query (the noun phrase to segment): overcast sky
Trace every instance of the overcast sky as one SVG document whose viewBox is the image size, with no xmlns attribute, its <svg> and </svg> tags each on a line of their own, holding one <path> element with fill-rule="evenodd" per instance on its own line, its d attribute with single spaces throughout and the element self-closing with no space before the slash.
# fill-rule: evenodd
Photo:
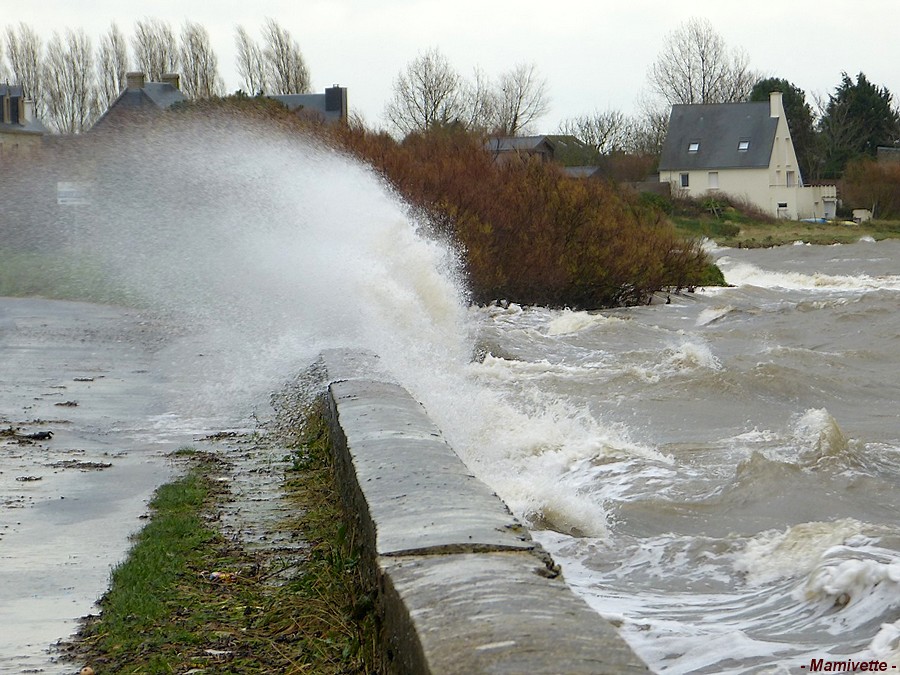
<svg viewBox="0 0 900 675">
<path fill-rule="evenodd" d="M 0 27 L 24 21 L 46 38 L 69 27 L 82 27 L 95 41 L 115 21 L 130 40 L 135 19 L 151 16 L 168 21 L 177 32 L 186 19 L 203 24 L 209 31 L 228 93 L 240 86 L 234 62 L 234 28 L 241 24 L 256 38 L 266 16 L 274 18 L 297 39 L 311 72 L 315 92 L 335 83 L 348 87 L 351 110 L 361 113 L 370 125 L 383 125 L 383 107 L 391 92 L 392 83 L 406 63 L 428 48 L 438 47 L 462 75 L 469 76 L 476 65 L 493 77 L 521 62 L 533 62 L 548 82 L 552 108 L 536 131 L 554 132 L 562 119 L 595 110 L 618 109 L 631 114 L 646 87 L 648 68 L 660 53 L 667 35 L 693 16 L 708 19 L 730 47 L 741 47 L 749 54 L 750 67 L 767 75 L 786 78 L 806 91 L 811 104 L 813 94 L 827 95 L 839 84 L 842 70 L 854 76 L 863 71 L 870 80 L 900 96 L 900 40 L 897 35 L 897 0 L 695 0 L 685 3 L 650 0 L 580 0 L 532 1 L 455 0 L 443 2 L 404 0 L 156 0 L 147 3 L 130 0 L 0 0 Z"/>
</svg>

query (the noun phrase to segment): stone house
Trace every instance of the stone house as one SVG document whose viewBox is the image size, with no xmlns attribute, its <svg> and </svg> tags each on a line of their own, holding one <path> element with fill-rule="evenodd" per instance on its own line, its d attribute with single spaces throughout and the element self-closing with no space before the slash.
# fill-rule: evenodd
<svg viewBox="0 0 900 675">
<path fill-rule="evenodd" d="M 673 193 L 698 198 L 711 197 L 721 194 L 744 200 L 775 217 L 795 220 L 804 219 L 832 219 L 836 216 L 837 200 L 835 186 L 804 186 L 787 123 L 781 92 L 772 92 L 768 102 L 678 105 L 673 106 L 666 140 L 660 157 L 659 181 L 670 184 Z"/>
</svg>

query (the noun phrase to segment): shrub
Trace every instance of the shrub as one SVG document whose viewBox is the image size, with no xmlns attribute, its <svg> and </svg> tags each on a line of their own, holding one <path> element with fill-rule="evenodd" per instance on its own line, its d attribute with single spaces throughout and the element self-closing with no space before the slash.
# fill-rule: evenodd
<svg viewBox="0 0 900 675">
<path fill-rule="evenodd" d="M 865 158 L 849 163 L 845 171 L 843 182 L 843 201 L 851 208 L 867 208 L 872 210 L 873 216 L 883 219 L 891 219 L 900 218 L 900 164 L 881 164 L 869 158 Z"/>
<path fill-rule="evenodd" d="M 460 243 L 466 254 L 466 265 L 474 301 L 487 302 L 501 298 L 520 303 L 555 306 L 596 307 L 641 303 L 656 290 L 666 287 L 680 288 L 696 284 L 707 259 L 697 243 L 682 241 L 657 206 L 625 193 L 605 181 L 569 180 L 558 166 L 530 159 L 499 164 L 484 148 L 484 139 L 456 129 L 445 129 L 410 135 L 401 143 L 363 129 L 339 129 L 336 140 L 381 170 L 410 203 L 426 210 L 440 229 Z"/>
</svg>

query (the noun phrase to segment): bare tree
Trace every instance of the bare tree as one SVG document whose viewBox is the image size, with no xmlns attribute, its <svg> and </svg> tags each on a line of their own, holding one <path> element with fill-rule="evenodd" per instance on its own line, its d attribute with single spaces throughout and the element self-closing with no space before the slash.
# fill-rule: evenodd
<svg viewBox="0 0 900 675">
<path fill-rule="evenodd" d="M 462 121 L 468 129 L 484 132 L 491 132 L 496 128 L 499 103 L 499 98 L 495 87 L 488 76 L 481 69 L 476 67 L 473 74 L 473 79 L 468 81 L 461 81 L 460 88 L 462 112 Z"/>
<path fill-rule="evenodd" d="M 463 113 L 460 77 L 443 54 L 435 47 L 409 62 L 397 77 L 393 86 L 393 94 L 385 109 L 386 119 L 399 131 L 405 134 L 417 131 L 424 131 L 436 126 L 448 125 L 459 120 Z"/>
<path fill-rule="evenodd" d="M 268 66 L 262 49 L 257 42 L 253 40 L 242 26 L 237 26 L 235 37 L 237 52 L 236 58 L 238 71 L 241 77 L 241 88 L 247 93 L 252 96 L 267 90 L 269 81 Z"/>
<path fill-rule="evenodd" d="M 160 81 L 163 74 L 177 72 L 179 67 L 179 54 L 173 33 L 168 23 L 156 18 L 147 18 L 136 21 L 132 44 L 134 58 L 137 68 L 145 73 L 150 81 Z"/>
<path fill-rule="evenodd" d="M 196 99 L 206 99 L 221 95 L 224 91 L 224 84 L 218 72 L 217 57 L 210 44 L 209 35 L 203 26 L 194 22 L 186 21 L 181 32 L 180 59 L 182 70 L 182 88 L 186 97 Z"/>
<path fill-rule="evenodd" d="M 302 55 L 298 44 L 287 30 L 282 28 L 274 19 L 268 18 L 263 28 L 263 35 L 265 46 L 263 53 L 268 63 L 273 85 L 273 94 L 286 94 L 305 93 L 310 90 L 310 74 Z"/>
<path fill-rule="evenodd" d="M 666 100 L 669 105 L 680 104 L 708 104 L 748 100 L 753 84 L 759 79 L 759 75 L 749 70 L 747 53 L 741 49 L 729 49 L 723 39 L 706 19 L 692 18 L 668 35 L 665 46 L 651 67 L 648 76 L 651 89 Z"/>
<path fill-rule="evenodd" d="M 60 133 L 79 133 L 89 129 L 97 115 L 97 92 L 95 84 L 93 50 L 91 40 L 82 29 L 74 30 L 68 29 L 64 41 L 56 31 L 48 44 L 44 72 L 47 91 L 46 95 L 51 125 Z"/>
<path fill-rule="evenodd" d="M 600 111 L 564 120 L 559 127 L 560 133 L 572 135 L 594 148 L 601 154 L 609 154 L 627 149 L 633 135 L 634 122 L 620 111 L 611 109 L 606 111 Z"/>
<path fill-rule="evenodd" d="M 546 80 L 539 75 L 534 64 L 522 63 L 501 76 L 499 82 L 498 130 L 502 133 L 513 136 L 525 131 L 533 123 L 545 114 L 549 108 Z"/>
<path fill-rule="evenodd" d="M 7 57 L 16 83 L 23 87 L 25 97 L 34 101 L 35 116 L 39 119 L 44 119 L 45 113 L 43 80 L 43 46 L 42 41 L 32 28 L 24 23 L 19 23 L 18 32 L 10 25 L 6 30 L 7 39 L 6 50 Z"/>
<path fill-rule="evenodd" d="M 97 85 L 100 110 L 106 110 L 116 99 L 126 86 L 126 73 L 128 69 L 128 62 L 127 47 L 124 35 L 115 23 L 112 23 L 106 33 L 101 37 L 97 57 Z"/>
</svg>

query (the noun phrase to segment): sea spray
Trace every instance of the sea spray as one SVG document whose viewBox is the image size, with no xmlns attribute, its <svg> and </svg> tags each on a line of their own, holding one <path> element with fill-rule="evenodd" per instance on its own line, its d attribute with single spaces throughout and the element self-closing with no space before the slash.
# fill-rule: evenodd
<svg viewBox="0 0 900 675">
<path fill-rule="evenodd" d="M 460 256 L 370 168 L 312 138 L 226 118 L 201 121 L 185 119 L 94 141 L 94 205 L 79 212 L 68 233 L 69 244 L 78 254 L 102 261 L 111 282 L 136 304 L 171 314 L 190 328 L 190 336 L 166 355 L 196 383 L 196 391 L 177 393 L 171 407 L 185 414 L 210 416 L 210 409 L 236 414 L 260 405 L 286 379 L 303 369 L 324 348 L 347 347 L 371 350 L 379 355 L 383 367 L 422 402 L 464 460 L 528 522 L 575 533 L 605 534 L 607 513 L 585 485 L 573 485 L 569 466 L 598 457 L 619 444 L 590 413 L 541 396 L 525 406 L 479 378 L 472 360 L 480 314 L 469 309 Z"/>
</svg>

